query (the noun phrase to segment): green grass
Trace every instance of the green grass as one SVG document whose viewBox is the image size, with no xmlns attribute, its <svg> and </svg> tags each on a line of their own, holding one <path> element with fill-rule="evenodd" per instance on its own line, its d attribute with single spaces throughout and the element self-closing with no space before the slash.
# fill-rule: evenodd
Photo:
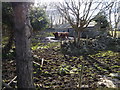
<svg viewBox="0 0 120 90">
<path fill-rule="evenodd" d="M 2 39 L 2 45 L 4 46 L 8 41 L 9 37 L 7 37 L 3 36 Z"/>
<path fill-rule="evenodd" d="M 115 56 L 117 54 L 114 52 L 109 50 L 107 51 L 102 51 L 96 54 L 94 54 L 98 57 L 104 57 L 111 56 Z"/>
<path fill-rule="evenodd" d="M 116 37 L 120 38 L 120 31 L 116 31 L 117 34 Z M 112 35 L 112 31 L 109 31 L 110 35 Z M 113 32 L 113 36 L 115 33 L 116 32 Z"/>
<path fill-rule="evenodd" d="M 42 49 L 46 49 L 54 47 L 60 44 L 57 43 L 59 42 L 52 42 L 54 43 L 49 43 L 45 45 L 41 43 L 36 44 L 38 45 L 34 45 L 30 48 L 32 48 L 32 50 Z"/>
</svg>

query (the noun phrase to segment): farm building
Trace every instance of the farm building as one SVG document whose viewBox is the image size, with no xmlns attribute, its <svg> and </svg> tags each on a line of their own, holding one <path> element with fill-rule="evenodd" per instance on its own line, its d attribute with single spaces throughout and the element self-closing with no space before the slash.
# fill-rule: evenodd
<svg viewBox="0 0 120 90">
<path fill-rule="evenodd" d="M 81 37 L 84 38 L 88 37 L 89 38 L 94 38 L 100 34 L 102 32 L 96 29 L 99 29 L 95 26 L 95 22 L 91 22 L 85 30 L 81 33 Z M 54 27 L 56 32 L 69 32 L 69 36 L 73 36 L 77 34 L 73 31 L 75 30 L 69 25 L 71 24 L 65 23 L 67 24 L 62 24 L 56 27 Z"/>
</svg>

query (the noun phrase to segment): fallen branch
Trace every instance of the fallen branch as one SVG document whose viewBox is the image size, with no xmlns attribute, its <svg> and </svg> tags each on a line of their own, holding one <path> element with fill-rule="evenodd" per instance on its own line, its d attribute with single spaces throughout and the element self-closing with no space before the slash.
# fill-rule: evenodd
<svg viewBox="0 0 120 90">
<path fill-rule="evenodd" d="M 18 77 L 16 75 L 7 85 L 4 81 L 3 84 L 3 86 L 6 86 L 1 90 L 4 90 L 6 88 L 13 88 L 9 85 Z"/>
<path fill-rule="evenodd" d="M 7 88 L 13 88 L 11 86 L 6 83 L 2 81 L 2 85 Z M 4 90 L 6 88 L 1 89 Z"/>
<path fill-rule="evenodd" d="M 34 61 L 33 62 L 33 63 L 40 66 L 40 64 Z"/>
<path fill-rule="evenodd" d="M 16 76 L 7 84 L 9 85 L 18 77 Z"/>
<path fill-rule="evenodd" d="M 44 58 L 42 58 L 41 64 L 41 68 L 43 66 Z"/>
</svg>

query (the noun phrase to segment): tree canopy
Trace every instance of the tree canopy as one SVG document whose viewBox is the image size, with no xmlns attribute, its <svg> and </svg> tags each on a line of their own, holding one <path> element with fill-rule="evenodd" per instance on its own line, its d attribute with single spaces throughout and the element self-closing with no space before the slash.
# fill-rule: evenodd
<svg viewBox="0 0 120 90">
<path fill-rule="evenodd" d="M 44 10 L 42 9 L 44 8 L 36 7 L 32 7 L 30 10 L 30 18 L 31 24 L 34 30 L 41 30 L 45 29 L 48 25 L 48 21 Z"/>
<path fill-rule="evenodd" d="M 36 7 L 30 6 L 32 7 L 28 10 L 30 10 L 29 15 L 32 26 L 34 30 L 41 30 L 47 27 L 48 21 L 44 10 L 42 10 L 44 9 L 40 7 Z M 10 2 L 5 2 L 1 4 L 3 4 L 2 7 L 3 5 L 2 9 L 3 13 L 2 11 L 2 20 L 3 30 L 5 29 L 3 28 L 11 29 L 13 26 L 13 18 L 12 20 L 13 16 L 13 12 L 12 7 Z"/>
<path fill-rule="evenodd" d="M 99 13 L 92 19 L 96 22 L 98 23 L 96 25 L 100 27 L 101 28 L 105 28 L 109 26 L 109 23 L 105 14 L 106 13 L 101 12 Z"/>
<path fill-rule="evenodd" d="M 12 8 L 11 3 L 5 2 L 3 3 L 1 4 L 3 4 L 2 7 L 2 20 L 3 32 L 6 30 L 9 30 L 13 28 L 13 13 L 12 15 L 13 11 Z"/>
</svg>

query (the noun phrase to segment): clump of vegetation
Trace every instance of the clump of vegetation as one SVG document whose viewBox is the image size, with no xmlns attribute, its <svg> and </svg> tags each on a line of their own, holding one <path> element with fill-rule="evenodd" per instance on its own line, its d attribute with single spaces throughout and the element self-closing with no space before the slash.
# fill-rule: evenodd
<svg viewBox="0 0 120 90">
<path fill-rule="evenodd" d="M 95 53 L 99 51 L 108 50 L 113 50 L 118 52 L 119 51 L 120 43 L 120 39 L 116 39 L 109 36 L 101 35 L 100 35 L 94 39 L 81 39 L 80 41 L 80 45 L 78 46 L 75 45 L 74 41 L 64 42 L 63 43 L 62 45 L 61 43 L 61 49 L 63 53 L 64 54 L 73 55 L 77 56 L 85 54 L 86 55 L 87 53 L 87 55 L 91 53 Z M 114 46 L 114 50 L 113 48 Z"/>
</svg>

